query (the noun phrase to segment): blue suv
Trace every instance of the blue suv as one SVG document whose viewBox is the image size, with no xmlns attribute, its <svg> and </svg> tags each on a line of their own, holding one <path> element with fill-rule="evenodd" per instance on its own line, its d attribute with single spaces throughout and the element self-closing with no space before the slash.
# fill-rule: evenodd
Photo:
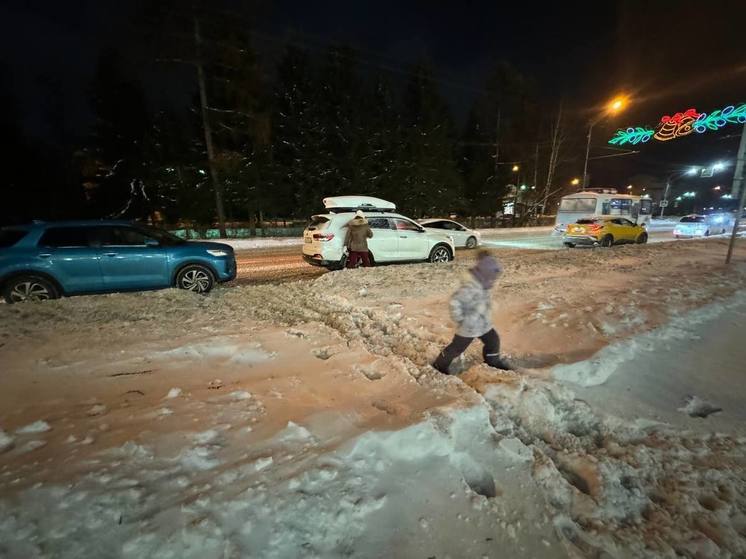
<svg viewBox="0 0 746 559">
<path fill-rule="evenodd" d="M 234 251 L 229 245 L 212 242 L 189 242 L 160 229 L 121 221 L 69 221 L 31 224 L 0 229 L 0 289 L 7 303 L 52 299 L 65 295 L 165 288 L 173 286 L 199 293 L 208 293 L 216 283 L 235 279 L 236 267 Z"/>
</svg>

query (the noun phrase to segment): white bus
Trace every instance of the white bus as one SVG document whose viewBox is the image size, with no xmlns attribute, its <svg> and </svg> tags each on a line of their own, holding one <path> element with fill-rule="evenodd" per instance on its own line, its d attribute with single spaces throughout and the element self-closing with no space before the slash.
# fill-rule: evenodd
<svg viewBox="0 0 746 559">
<path fill-rule="evenodd" d="M 652 213 L 652 202 L 649 198 L 624 194 L 619 194 L 617 190 L 612 188 L 593 188 L 564 196 L 560 201 L 554 228 L 553 235 L 560 235 L 564 233 L 568 224 L 574 223 L 579 219 L 594 216 L 606 216 L 615 215 L 624 216 L 640 224 L 649 224 Z"/>
</svg>

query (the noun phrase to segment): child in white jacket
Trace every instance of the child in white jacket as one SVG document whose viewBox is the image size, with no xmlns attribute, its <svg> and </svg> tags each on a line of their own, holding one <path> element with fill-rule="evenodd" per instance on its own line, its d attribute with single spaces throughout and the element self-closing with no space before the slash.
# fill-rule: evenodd
<svg viewBox="0 0 746 559">
<path fill-rule="evenodd" d="M 469 274 L 460 287 L 453 295 L 450 302 L 451 315 L 458 328 L 453 340 L 439 355 L 432 367 L 447 375 L 452 361 L 464 352 L 475 338 L 479 338 L 483 344 L 483 355 L 485 363 L 492 367 L 509 370 L 510 366 L 500 358 L 500 339 L 492 323 L 491 310 L 491 290 L 502 271 L 502 266 L 493 256 L 486 252 L 482 252 L 478 255 L 476 265 L 469 270 Z"/>
</svg>

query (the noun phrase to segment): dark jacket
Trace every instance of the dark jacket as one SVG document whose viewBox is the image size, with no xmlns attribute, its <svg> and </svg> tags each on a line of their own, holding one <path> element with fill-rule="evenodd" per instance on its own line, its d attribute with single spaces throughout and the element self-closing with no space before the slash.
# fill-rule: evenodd
<svg viewBox="0 0 746 559">
<path fill-rule="evenodd" d="M 348 229 L 345 240 L 345 245 L 350 252 L 368 252 L 368 246 L 367 239 L 373 237 L 373 233 L 365 217 L 357 216 L 347 224 Z"/>
</svg>

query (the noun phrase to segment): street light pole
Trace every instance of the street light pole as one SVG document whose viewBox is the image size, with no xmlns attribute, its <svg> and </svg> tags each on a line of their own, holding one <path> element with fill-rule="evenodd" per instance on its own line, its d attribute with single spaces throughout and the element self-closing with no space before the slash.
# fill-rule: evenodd
<svg viewBox="0 0 746 559">
<path fill-rule="evenodd" d="M 595 121 L 591 121 L 588 129 L 586 150 L 585 155 L 583 174 L 581 190 L 585 190 L 587 186 L 587 171 L 591 141 L 593 128 L 597 121 L 593 120 Z"/>
<path fill-rule="evenodd" d="M 737 156 L 736 168 L 734 174 L 732 192 L 736 192 L 740 189 L 740 197 L 739 204 L 735 212 L 733 229 L 731 235 L 725 263 L 729 265 L 731 258 L 744 206 L 746 202 L 746 188 L 743 183 L 744 181 L 744 165 L 746 162 L 746 123 L 743 128 L 739 149 Z"/>
<path fill-rule="evenodd" d="M 666 204 L 661 204 L 661 208 L 660 215 L 659 217 L 663 218 L 664 211 L 668 201 L 668 194 L 670 187 L 671 175 L 669 175 L 666 180 L 666 184 L 662 200 Z"/>
</svg>

